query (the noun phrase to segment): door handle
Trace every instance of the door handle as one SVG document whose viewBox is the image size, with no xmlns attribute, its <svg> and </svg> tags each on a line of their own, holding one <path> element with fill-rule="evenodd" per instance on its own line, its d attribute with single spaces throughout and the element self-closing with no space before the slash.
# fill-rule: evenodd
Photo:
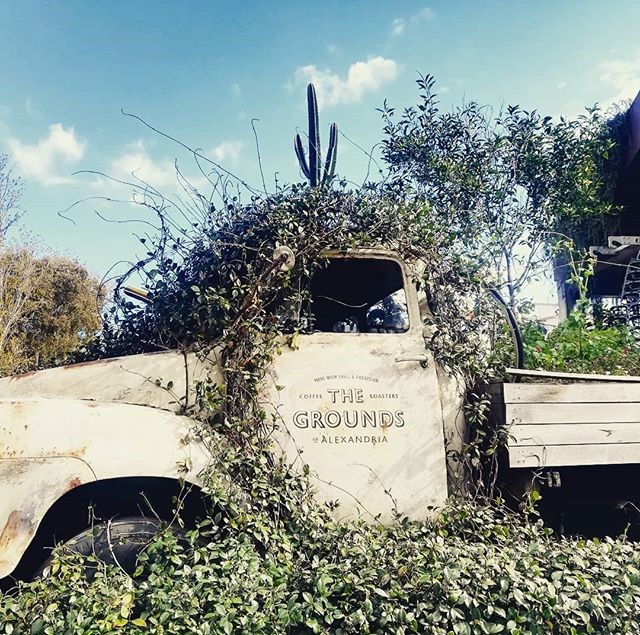
<svg viewBox="0 0 640 635">
<path fill-rule="evenodd" d="M 426 354 L 421 355 L 417 355 L 413 355 L 396 357 L 395 360 L 396 363 L 407 362 L 418 362 L 425 369 L 428 365 L 428 358 Z"/>
</svg>

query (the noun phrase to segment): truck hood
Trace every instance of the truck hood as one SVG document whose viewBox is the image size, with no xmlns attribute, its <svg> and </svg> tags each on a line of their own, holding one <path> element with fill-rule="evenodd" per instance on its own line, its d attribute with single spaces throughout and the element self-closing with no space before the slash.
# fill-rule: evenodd
<svg viewBox="0 0 640 635">
<path fill-rule="evenodd" d="M 196 383 L 208 375 L 214 382 L 221 381 L 220 371 L 214 360 L 200 360 L 195 354 L 169 351 L 128 356 L 58 367 L 0 379 L 0 399 L 18 400 L 22 399 L 55 398 L 116 402 L 147 406 L 180 413 L 194 405 Z"/>
</svg>

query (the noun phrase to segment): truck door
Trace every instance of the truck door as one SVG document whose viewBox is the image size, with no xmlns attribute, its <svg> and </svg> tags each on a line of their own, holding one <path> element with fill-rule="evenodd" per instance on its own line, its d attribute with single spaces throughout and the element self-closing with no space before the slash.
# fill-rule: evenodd
<svg viewBox="0 0 640 635">
<path fill-rule="evenodd" d="M 320 495 L 325 501 L 338 501 L 337 517 L 361 515 L 389 519 L 395 511 L 422 520 L 444 503 L 447 493 L 442 409 L 436 369 L 430 352 L 426 350 L 415 288 L 409 282 L 402 262 L 393 256 L 368 252 L 361 254 L 336 255 L 312 278 L 308 334 L 300 336 L 297 350 L 286 349 L 275 361 L 275 383 L 279 385 L 279 428 L 277 438 L 290 460 L 307 463 L 316 476 Z"/>
</svg>

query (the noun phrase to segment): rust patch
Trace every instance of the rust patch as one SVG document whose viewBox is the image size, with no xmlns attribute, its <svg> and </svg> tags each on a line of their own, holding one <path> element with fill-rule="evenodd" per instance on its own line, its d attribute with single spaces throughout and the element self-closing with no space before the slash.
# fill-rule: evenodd
<svg viewBox="0 0 640 635">
<path fill-rule="evenodd" d="M 83 362 L 79 362 L 74 364 L 70 364 L 59 367 L 62 371 L 66 370 L 86 367 L 90 366 L 99 368 L 99 367 L 108 365 L 112 363 L 122 359 L 121 357 L 115 357 L 113 358 Z"/>
<path fill-rule="evenodd" d="M 75 477 L 69 481 L 67 487 L 67 491 L 71 490 L 81 485 L 82 483 L 80 479 L 81 478 Z"/>
<path fill-rule="evenodd" d="M 19 538 L 20 534 L 24 534 L 31 535 L 33 532 L 33 526 L 30 520 L 23 517 L 20 511 L 15 510 L 10 513 L 4 528 L 0 534 L 0 550 L 4 550 L 10 543 Z"/>
<path fill-rule="evenodd" d="M 88 446 L 83 446 L 74 450 L 66 451 L 62 453 L 58 453 L 52 456 L 68 456 L 73 458 L 77 458 L 81 459 L 86 452 Z"/>
<path fill-rule="evenodd" d="M 30 377 L 39 371 L 28 371 L 30 372 L 21 373 L 23 374 L 14 375 L 8 378 L 10 380 L 19 380 L 24 379 Z"/>
<path fill-rule="evenodd" d="M 24 458 L 10 457 L 0 459 L 0 483 L 4 484 L 9 480 L 13 483 L 20 484 L 24 482 L 24 477 L 34 465 L 41 465 L 47 460 L 39 457 Z"/>
<path fill-rule="evenodd" d="M 16 538 L 21 517 L 18 511 L 15 510 L 10 513 L 4 528 L 0 536 L 0 548 L 6 548 L 7 545 Z"/>
<path fill-rule="evenodd" d="M 23 449 L 17 450 L 19 449 L 10 449 L 10 446 L 5 449 L 0 451 L 0 459 L 11 459 L 15 458 L 20 454 L 25 454 Z"/>
</svg>

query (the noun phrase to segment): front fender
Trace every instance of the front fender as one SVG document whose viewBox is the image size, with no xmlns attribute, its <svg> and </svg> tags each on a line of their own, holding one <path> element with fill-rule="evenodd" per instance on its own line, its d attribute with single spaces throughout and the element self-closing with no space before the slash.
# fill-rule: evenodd
<svg viewBox="0 0 640 635">
<path fill-rule="evenodd" d="M 53 457 L 51 458 L 18 458 L 0 459 L 0 579 L 11 573 L 31 542 L 42 519 L 50 507 L 67 492 L 84 483 L 93 481 L 95 477 L 89 466 L 80 459 L 68 457 Z"/>
<path fill-rule="evenodd" d="M 193 419 L 147 407 L 116 403 L 55 399 L 16 400 L 0 400 L 0 579 L 10 574 L 29 544 L 48 509 L 64 494 L 78 485 L 97 480 L 138 476 L 180 479 L 200 485 L 199 473 L 210 463 L 211 453 L 199 437 Z"/>
</svg>

